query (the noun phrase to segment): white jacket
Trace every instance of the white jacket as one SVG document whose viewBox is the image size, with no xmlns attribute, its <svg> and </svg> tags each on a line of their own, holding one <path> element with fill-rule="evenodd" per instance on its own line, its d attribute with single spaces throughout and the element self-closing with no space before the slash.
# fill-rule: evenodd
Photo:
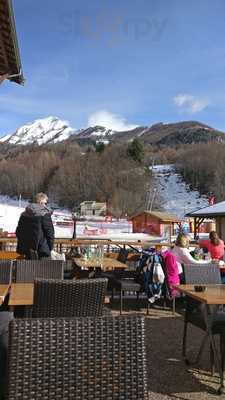
<svg viewBox="0 0 225 400">
<path fill-rule="evenodd" d="M 175 246 L 172 250 L 172 252 L 176 257 L 177 262 L 178 266 L 178 270 L 179 274 L 183 272 L 181 264 L 207 264 L 210 262 L 206 260 L 197 260 L 192 257 L 188 249 L 177 246 Z"/>
</svg>

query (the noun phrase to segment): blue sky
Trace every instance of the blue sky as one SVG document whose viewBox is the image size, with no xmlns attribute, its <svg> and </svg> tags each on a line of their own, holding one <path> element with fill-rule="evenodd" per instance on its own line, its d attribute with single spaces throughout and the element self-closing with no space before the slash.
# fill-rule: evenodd
<svg viewBox="0 0 225 400">
<path fill-rule="evenodd" d="M 24 87 L 6 81 L 0 88 L 0 136 L 6 133 L 11 133 L 18 127 L 28 122 L 51 115 L 57 116 L 68 121 L 75 128 L 85 127 L 90 124 L 104 124 L 117 129 L 124 129 L 139 125 L 150 125 L 157 122 L 171 122 L 185 120 L 198 120 L 225 131 L 225 0 L 88 0 L 42 0 L 38 1 L 24 0 L 14 0 L 14 6 L 21 57 L 26 82 Z"/>
</svg>

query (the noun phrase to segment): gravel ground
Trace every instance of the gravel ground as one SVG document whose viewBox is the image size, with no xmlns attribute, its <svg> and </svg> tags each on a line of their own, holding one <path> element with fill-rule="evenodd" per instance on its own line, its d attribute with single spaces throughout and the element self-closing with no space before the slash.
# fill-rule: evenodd
<svg viewBox="0 0 225 400">
<path fill-rule="evenodd" d="M 130 306 L 131 302 L 126 303 L 124 314 L 128 314 L 142 315 L 146 317 L 146 343 L 148 380 L 149 400 L 154 399 L 154 400 L 179 399 L 183 400 L 188 399 L 198 400 L 205 399 L 209 400 L 219 398 L 217 391 L 219 384 L 219 377 L 217 372 L 213 378 L 210 373 L 209 350 L 209 346 L 206 346 L 203 356 L 198 366 L 194 368 L 187 367 L 181 357 L 183 326 L 183 316 L 177 313 L 173 315 L 170 309 L 165 310 L 159 307 L 155 307 L 150 310 L 150 315 L 146 316 L 146 309 L 135 310 Z M 194 359 L 199 348 L 203 335 L 202 331 L 195 327 L 190 325 L 188 332 L 188 354 L 190 359 Z M 113 314 L 118 314 L 118 305 L 115 300 L 113 306 Z M 225 399 L 225 395 L 219 397 Z"/>
</svg>

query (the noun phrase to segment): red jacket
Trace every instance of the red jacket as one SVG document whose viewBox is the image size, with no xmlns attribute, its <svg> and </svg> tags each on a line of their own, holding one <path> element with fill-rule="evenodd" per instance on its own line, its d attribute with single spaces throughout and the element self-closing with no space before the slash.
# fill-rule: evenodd
<svg viewBox="0 0 225 400">
<path fill-rule="evenodd" d="M 224 256 L 224 241 L 222 240 L 219 241 L 221 242 L 217 245 L 212 244 L 210 240 L 201 240 L 199 244 L 201 248 L 207 248 L 210 254 L 211 254 L 211 258 L 214 259 L 223 260 Z"/>
</svg>

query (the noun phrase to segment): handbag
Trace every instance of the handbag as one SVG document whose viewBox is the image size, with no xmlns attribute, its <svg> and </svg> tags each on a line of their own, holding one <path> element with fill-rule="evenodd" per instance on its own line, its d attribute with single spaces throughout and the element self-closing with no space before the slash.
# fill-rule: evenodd
<svg viewBox="0 0 225 400">
<path fill-rule="evenodd" d="M 66 261 L 65 256 L 65 254 L 63 253 L 59 253 L 53 250 L 51 252 L 51 259 L 53 260 L 57 260 Z"/>
<path fill-rule="evenodd" d="M 165 279 L 165 275 L 164 273 L 161 265 L 160 262 L 155 262 L 153 268 L 153 281 L 154 283 L 158 283 L 162 284 L 163 283 Z"/>
</svg>

